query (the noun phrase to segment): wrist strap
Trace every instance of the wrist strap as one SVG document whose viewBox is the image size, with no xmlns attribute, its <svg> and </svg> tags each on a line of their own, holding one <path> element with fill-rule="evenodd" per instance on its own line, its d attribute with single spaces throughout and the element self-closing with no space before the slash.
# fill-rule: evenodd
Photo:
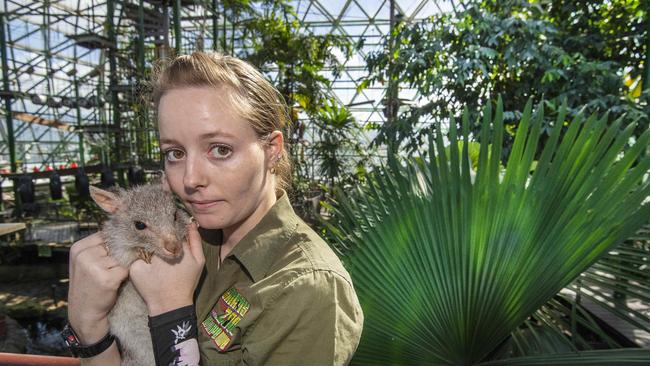
<svg viewBox="0 0 650 366">
<path fill-rule="evenodd" d="M 102 339 L 95 343 L 90 345 L 82 345 L 77 335 L 68 322 L 61 333 L 61 335 L 74 357 L 87 358 L 93 357 L 100 354 L 110 347 L 116 339 L 109 331 Z"/>
<path fill-rule="evenodd" d="M 198 365 L 200 357 L 198 342 L 197 324 L 195 310 L 193 305 L 189 305 L 153 317 L 149 317 L 149 327 L 153 345 L 154 357 L 156 364 L 160 366 L 175 365 L 179 359 L 184 361 L 186 365 Z"/>
</svg>

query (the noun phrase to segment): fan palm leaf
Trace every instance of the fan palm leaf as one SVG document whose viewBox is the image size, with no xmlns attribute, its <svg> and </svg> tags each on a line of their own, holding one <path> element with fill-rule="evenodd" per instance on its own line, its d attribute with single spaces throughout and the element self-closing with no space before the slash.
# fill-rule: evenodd
<svg viewBox="0 0 650 366">
<path fill-rule="evenodd" d="M 646 131 L 631 147 L 627 147 L 634 125 L 622 129 L 619 121 L 607 127 L 606 118 L 576 116 L 561 137 L 565 114 L 561 112 L 543 149 L 538 151 L 543 112 L 541 107 L 533 114 L 531 102 L 526 106 L 505 170 L 501 165 L 503 134 L 503 113 L 500 100 L 493 116 L 490 105 L 484 110 L 476 175 L 472 170 L 468 153 L 470 123 L 465 112 L 460 132 L 452 119 L 446 136 L 440 131 L 429 139 L 428 153 L 407 162 L 393 157 L 361 187 L 337 194 L 332 208 L 336 224 L 330 226 L 356 287 L 366 316 L 364 332 L 354 364 L 363 365 L 389 364 L 470 365 L 485 361 L 513 331 L 615 245 L 632 234 L 647 221 L 650 205 L 643 202 L 650 193 L 650 185 L 645 177 L 650 166 L 650 156 L 641 155 L 650 140 L 650 131 Z"/>
<path fill-rule="evenodd" d="M 500 345 L 498 350 L 492 354 L 492 358 L 518 357 L 560 352 L 606 348 L 650 346 L 650 320 L 647 315 L 650 305 L 650 266 L 650 225 L 646 225 L 626 241 L 612 250 L 584 272 L 572 283 L 544 305 L 512 333 L 507 341 Z"/>
</svg>

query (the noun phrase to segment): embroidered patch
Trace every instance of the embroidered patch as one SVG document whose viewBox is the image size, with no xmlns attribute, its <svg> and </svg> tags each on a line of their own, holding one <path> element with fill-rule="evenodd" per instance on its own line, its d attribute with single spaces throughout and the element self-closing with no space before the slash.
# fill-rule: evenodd
<svg viewBox="0 0 650 366">
<path fill-rule="evenodd" d="M 213 341 L 219 351 L 223 352 L 228 348 L 234 337 L 234 330 L 237 325 L 250 308 L 250 304 L 234 287 L 227 290 L 219 299 L 217 303 L 205 320 L 201 323 L 203 329 Z"/>
</svg>

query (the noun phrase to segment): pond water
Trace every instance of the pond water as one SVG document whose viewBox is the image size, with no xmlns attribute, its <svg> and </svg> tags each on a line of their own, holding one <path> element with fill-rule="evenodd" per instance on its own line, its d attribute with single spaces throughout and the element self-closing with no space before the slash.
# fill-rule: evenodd
<svg viewBox="0 0 650 366">
<path fill-rule="evenodd" d="M 0 302 L 6 314 L 18 323 L 21 329 L 16 329 L 14 325 L 11 329 L 12 334 L 7 336 L 22 340 L 18 344 L 25 348 L 24 352 L 30 354 L 54 355 L 69 356 L 68 350 L 60 336 L 60 332 L 65 324 L 67 307 L 67 254 L 57 253 L 49 258 L 40 258 L 22 252 L 21 257 L 9 264 L 0 264 Z M 25 344 L 25 335 L 27 340 Z"/>
<path fill-rule="evenodd" d="M 65 324 L 64 322 L 54 321 L 45 322 L 41 320 L 29 322 L 26 323 L 21 322 L 21 324 L 25 329 L 28 339 L 25 353 L 32 354 L 52 355 L 65 356 L 70 356 L 70 354 L 60 335 L 60 333 Z"/>
</svg>

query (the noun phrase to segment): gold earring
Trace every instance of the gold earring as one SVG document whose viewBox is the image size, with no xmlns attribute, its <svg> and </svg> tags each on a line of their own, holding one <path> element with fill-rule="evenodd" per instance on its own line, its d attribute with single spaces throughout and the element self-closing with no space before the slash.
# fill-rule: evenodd
<svg viewBox="0 0 650 366">
<path fill-rule="evenodd" d="M 276 156 L 276 158 L 273 166 L 271 167 L 270 172 L 271 174 L 275 174 L 276 173 L 276 169 L 275 165 L 280 161 L 280 156 Z"/>
</svg>

